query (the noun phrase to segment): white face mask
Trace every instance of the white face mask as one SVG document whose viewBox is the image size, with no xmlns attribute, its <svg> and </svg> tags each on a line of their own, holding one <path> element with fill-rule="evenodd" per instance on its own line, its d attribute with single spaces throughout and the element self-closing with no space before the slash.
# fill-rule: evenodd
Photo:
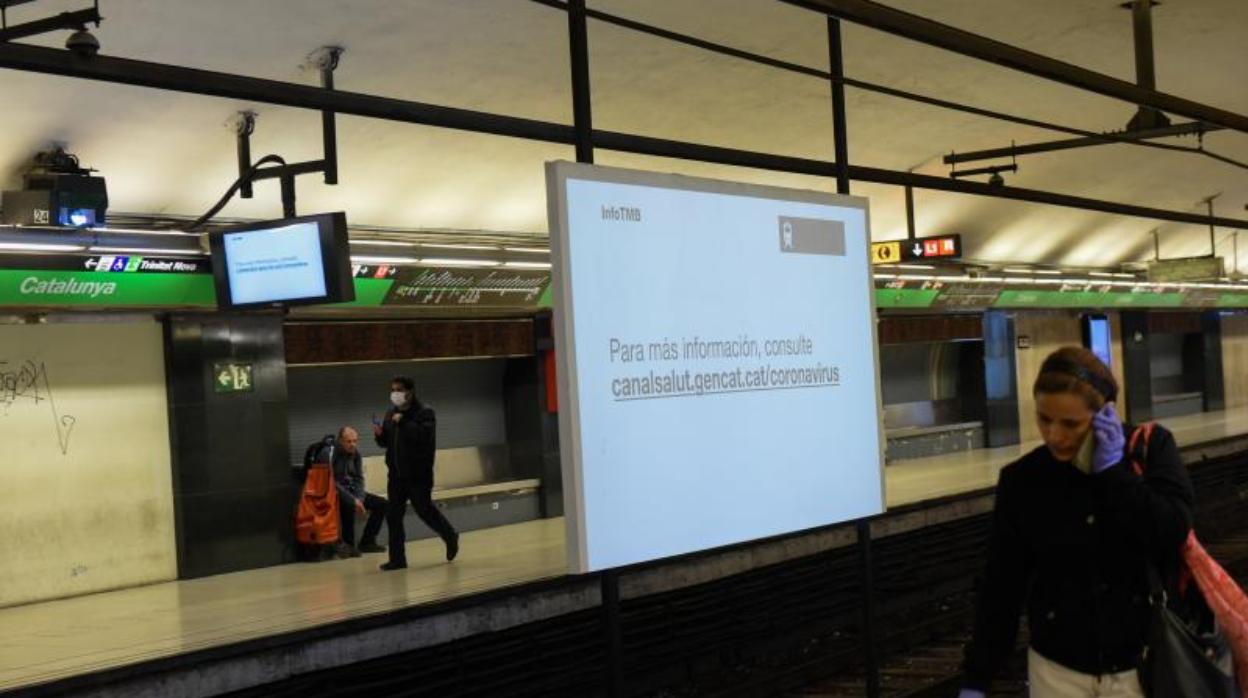
<svg viewBox="0 0 1248 698">
<path fill-rule="evenodd" d="M 402 391 L 395 391 L 390 393 L 390 400 L 395 407 L 401 407 L 407 402 L 406 397 L 406 392 Z"/>
</svg>

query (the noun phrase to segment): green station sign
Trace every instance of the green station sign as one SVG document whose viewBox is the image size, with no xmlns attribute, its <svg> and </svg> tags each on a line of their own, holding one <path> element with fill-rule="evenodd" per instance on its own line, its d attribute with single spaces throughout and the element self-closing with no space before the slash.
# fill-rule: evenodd
<svg viewBox="0 0 1248 698">
<path fill-rule="evenodd" d="M 0 258 L 0 306 L 143 307 L 216 306 L 212 276 L 205 261 L 132 256 L 77 257 L 73 256 L 32 257 Z"/>
<path fill-rule="evenodd" d="M 1019 309 L 1054 309 L 1073 308 L 1112 309 L 1116 308 L 1133 309 L 1193 307 L 1248 308 L 1248 293 L 1233 293 L 1196 289 L 1179 290 L 1175 287 L 1160 289 L 1133 288 L 1129 290 L 1106 286 L 1084 285 L 1046 289 L 1009 287 L 1005 285 L 952 281 L 897 280 L 875 285 L 876 307 L 884 309 L 1014 308 Z"/>
<path fill-rule="evenodd" d="M 134 256 L 56 256 L 0 255 L 0 307 L 163 308 L 216 306 L 214 281 L 208 260 L 184 260 Z M 549 297 L 550 274 L 549 270 L 511 269 L 471 269 L 381 265 L 357 265 L 352 268 L 356 300 L 335 306 L 350 308 L 372 308 L 390 306 L 459 308 L 536 308 Z"/>
</svg>

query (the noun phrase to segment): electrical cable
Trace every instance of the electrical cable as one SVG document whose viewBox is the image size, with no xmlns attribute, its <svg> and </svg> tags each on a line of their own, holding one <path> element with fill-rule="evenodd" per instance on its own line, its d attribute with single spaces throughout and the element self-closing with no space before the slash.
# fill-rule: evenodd
<svg viewBox="0 0 1248 698">
<path fill-rule="evenodd" d="M 1248 169 L 1248 164 L 1198 147 L 1182 146 L 1159 143 L 1113 134 L 1101 133 L 953 102 L 851 78 L 840 78 L 842 84 L 864 90 L 951 110 L 1042 129 L 1090 138 L 1109 143 L 1119 143 L 1203 155 L 1233 166 Z M 586 16 L 613 25 L 736 58 L 830 81 L 834 80 L 830 72 L 795 63 L 769 57 L 628 19 L 597 10 L 587 9 Z M 561 0 L 529 0 L 539 5 L 567 11 L 567 4 Z"/>
<path fill-rule="evenodd" d="M 185 227 L 179 226 L 181 230 L 188 232 L 196 230 L 202 226 L 222 209 L 233 197 L 245 182 L 250 181 L 263 165 L 270 163 L 275 163 L 285 167 L 286 162 L 281 156 L 270 154 L 262 157 L 258 160 L 241 176 L 236 180 L 215 205 L 203 215 Z"/>
</svg>

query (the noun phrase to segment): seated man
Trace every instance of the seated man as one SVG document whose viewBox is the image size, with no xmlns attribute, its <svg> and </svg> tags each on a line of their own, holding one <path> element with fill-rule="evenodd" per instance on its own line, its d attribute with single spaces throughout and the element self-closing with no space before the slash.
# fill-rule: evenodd
<svg viewBox="0 0 1248 698">
<path fill-rule="evenodd" d="M 387 499 L 366 492 L 361 455 L 358 449 L 359 436 L 357 431 L 350 427 L 341 427 L 331 454 L 334 478 L 338 493 L 342 540 L 346 546 L 346 553 L 353 558 L 363 553 L 385 552 L 385 547 L 377 544 L 376 539 L 388 505 Z M 355 545 L 354 534 L 355 516 L 368 512 L 368 519 L 358 545 Z"/>
</svg>

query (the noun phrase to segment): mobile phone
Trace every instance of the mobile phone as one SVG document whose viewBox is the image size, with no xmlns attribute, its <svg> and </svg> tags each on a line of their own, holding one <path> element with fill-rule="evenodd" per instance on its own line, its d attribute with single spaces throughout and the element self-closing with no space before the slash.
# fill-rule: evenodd
<svg viewBox="0 0 1248 698">
<path fill-rule="evenodd" d="M 1083 441 L 1073 460 L 1073 464 L 1081 471 L 1085 473 L 1091 473 L 1092 461 L 1095 445 L 1095 431 L 1090 429 Z"/>
<path fill-rule="evenodd" d="M 371 417 L 371 420 L 374 426 L 381 426 L 381 422 L 380 421 L 375 413 L 373 413 Z"/>
</svg>

